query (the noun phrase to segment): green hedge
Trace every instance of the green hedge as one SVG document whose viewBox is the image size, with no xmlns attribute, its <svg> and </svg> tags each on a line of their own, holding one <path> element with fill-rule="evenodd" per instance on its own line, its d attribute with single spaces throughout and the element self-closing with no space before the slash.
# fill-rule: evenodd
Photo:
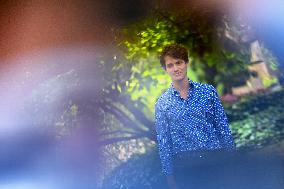
<svg viewBox="0 0 284 189">
<path fill-rule="evenodd" d="M 244 99 L 240 102 L 230 107 L 226 107 L 226 111 L 235 140 L 237 147 L 252 147 L 252 148 L 265 146 L 265 145 L 278 142 L 283 139 L 284 135 L 284 90 L 276 92 L 267 94 L 262 94 L 248 97 Z"/>
</svg>

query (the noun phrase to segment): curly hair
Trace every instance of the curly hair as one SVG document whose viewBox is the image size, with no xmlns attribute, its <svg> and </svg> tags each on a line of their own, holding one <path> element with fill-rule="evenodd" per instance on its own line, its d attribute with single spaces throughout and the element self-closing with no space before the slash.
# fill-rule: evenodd
<svg viewBox="0 0 284 189">
<path fill-rule="evenodd" d="M 176 59 L 181 59 L 188 63 L 188 50 L 183 46 L 179 44 L 173 43 L 175 44 L 170 44 L 165 46 L 162 51 L 159 57 L 160 59 L 160 63 L 163 68 L 166 69 L 165 60 L 165 56 L 169 56 Z"/>
</svg>

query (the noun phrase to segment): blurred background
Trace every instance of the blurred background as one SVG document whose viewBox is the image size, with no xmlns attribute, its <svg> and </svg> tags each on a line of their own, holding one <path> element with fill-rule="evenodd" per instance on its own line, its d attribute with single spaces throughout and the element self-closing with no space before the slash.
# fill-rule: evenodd
<svg viewBox="0 0 284 189">
<path fill-rule="evenodd" d="M 61 0 L 36 1 L 0 0 L 0 11 L 0 100 L 0 188 L 7 189 L 30 188 L 46 188 L 50 189 L 65 188 L 107 189 L 112 188 L 161 188 L 165 187 L 158 154 L 154 124 L 154 106 L 157 99 L 170 85 L 170 79 L 160 66 L 157 56 L 164 46 L 174 42 L 182 44 L 188 48 L 190 55 L 189 78 L 198 82 L 209 83 L 216 87 L 227 113 L 238 151 L 248 157 L 239 161 L 240 173 L 235 175 L 230 188 L 283 188 L 284 126 L 283 92 L 284 71 L 284 18 L 283 14 L 284 4 L 281 0 L 239 0 L 235 1 L 221 0 L 184 1 L 116 0 L 95 1 L 87 0 Z M 239 176 L 244 169 L 248 174 L 245 179 Z"/>
</svg>

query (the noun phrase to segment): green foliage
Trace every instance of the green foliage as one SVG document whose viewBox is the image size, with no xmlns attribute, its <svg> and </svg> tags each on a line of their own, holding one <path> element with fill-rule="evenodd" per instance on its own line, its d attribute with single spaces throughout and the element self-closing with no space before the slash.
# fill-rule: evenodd
<svg viewBox="0 0 284 189">
<path fill-rule="evenodd" d="M 118 85 L 124 85 L 126 93 L 131 94 L 133 100 L 140 100 L 145 106 L 144 111 L 150 119 L 153 114 L 154 104 L 159 95 L 170 85 L 170 79 L 161 67 L 157 56 L 165 45 L 172 43 L 181 43 L 189 49 L 190 55 L 189 77 L 193 80 L 212 84 L 216 87 L 221 95 L 224 89 L 228 89 L 235 84 L 233 77 L 246 70 L 246 63 L 249 62 L 249 55 L 247 47 L 237 40 L 233 40 L 225 35 L 226 31 L 237 39 L 241 36 L 237 25 L 232 23 L 225 14 L 221 15 L 210 14 L 208 15 L 206 11 L 202 12 L 195 10 L 190 10 L 175 12 L 158 10 L 157 8 L 156 12 L 150 15 L 142 21 L 127 27 L 118 32 L 120 37 L 118 40 L 119 47 L 123 50 L 124 56 L 119 59 L 115 70 L 120 70 L 127 69 L 130 73 L 125 75 L 124 79 L 120 78 Z M 213 22 L 213 17 L 216 21 Z"/>
<path fill-rule="evenodd" d="M 155 52 L 153 53 L 161 52 L 163 47 L 164 46 L 171 43 L 175 41 L 175 39 L 171 32 L 170 33 L 172 26 L 165 22 L 166 21 L 155 22 L 157 23 L 150 21 L 152 20 L 145 20 L 147 21 L 141 23 L 143 29 L 139 29 L 137 28 L 133 30 L 138 30 L 137 33 L 134 33 L 136 40 L 134 41 L 126 40 L 122 42 L 126 46 L 127 50 L 126 58 L 130 60 L 137 59 L 135 60 L 147 59 L 150 54 L 150 52 Z M 136 25 L 125 30 L 126 33 L 132 31 L 133 27 L 139 27 Z M 132 36 L 134 34 L 131 32 Z"/>
<path fill-rule="evenodd" d="M 231 129 L 234 134 L 237 147 L 260 147 L 270 140 L 274 140 L 273 139 L 277 133 L 278 134 L 275 128 L 275 124 L 278 118 L 280 117 L 275 116 L 271 116 L 274 114 L 279 111 L 275 108 L 271 108 L 263 112 L 261 112 L 255 115 L 250 115 L 244 120 L 239 121 L 231 123 Z"/>
<path fill-rule="evenodd" d="M 284 134 L 283 120 L 284 114 L 283 105 L 284 90 L 276 92 L 269 94 L 265 94 L 249 97 L 241 102 L 225 109 L 230 121 L 230 126 L 234 135 L 235 140 L 237 147 L 261 147 L 270 143 L 277 142 L 283 138 Z"/>
<path fill-rule="evenodd" d="M 153 20 L 150 19 L 143 22 L 139 26 L 135 25 L 124 30 L 126 34 L 130 35 L 129 39 L 123 40 L 123 45 L 127 48 L 125 56 L 127 60 L 127 65 L 131 67 L 131 76 L 130 76 L 126 86 L 127 88 L 127 93 L 131 94 L 132 100 L 140 100 L 145 106 L 144 111 L 148 117 L 153 118 L 153 113 L 154 105 L 157 99 L 161 94 L 162 91 L 167 88 L 170 84 L 170 78 L 166 75 L 164 70 L 161 67 L 157 55 L 161 51 L 164 46 L 173 42 L 175 36 L 171 35 L 171 28 L 173 27 L 164 21 L 156 22 L 153 18 Z M 135 31 L 133 36 L 133 30 Z M 130 32 L 132 34 L 127 34 Z"/>
<path fill-rule="evenodd" d="M 278 79 L 275 77 L 271 77 L 273 78 L 263 78 L 262 82 L 265 88 L 266 88 L 274 84 L 277 84 L 278 83 Z"/>
<path fill-rule="evenodd" d="M 226 112 L 230 121 L 233 122 L 242 120 L 246 119 L 249 115 L 253 115 L 266 110 L 269 108 L 283 107 L 283 102 L 284 90 L 283 90 L 275 92 L 264 94 L 258 94 L 251 96 L 247 96 L 242 98 L 241 101 L 231 106 L 226 106 Z"/>
</svg>

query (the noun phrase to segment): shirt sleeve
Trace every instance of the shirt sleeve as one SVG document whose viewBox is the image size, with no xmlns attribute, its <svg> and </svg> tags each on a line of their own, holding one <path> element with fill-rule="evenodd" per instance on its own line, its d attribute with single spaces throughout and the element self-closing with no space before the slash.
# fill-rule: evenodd
<svg viewBox="0 0 284 189">
<path fill-rule="evenodd" d="M 158 107 L 160 106 L 156 104 L 155 109 L 155 125 L 157 136 L 157 140 L 158 144 L 159 152 L 160 157 L 162 166 L 162 171 L 165 175 L 169 175 L 173 174 L 173 167 L 172 162 L 173 156 L 172 147 L 172 143 L 169 131 L 169 125 L 167 121 L 165 113 Z"/>
<path fill-rule="evenodd" d="M 232 150 L 235 149 L 235 145 L 231 131 L 228 124 L 228 120 L 223 107 L 221 103 L 218 95 L 216 90 L 212 85 L 213 90 L 212 91 L 212 102 L 214 110 L 214 117 L 215 127 L 217 131 L 219 140 L 220 140 L 222 147 L 228 150 Z"/>
</svg>

